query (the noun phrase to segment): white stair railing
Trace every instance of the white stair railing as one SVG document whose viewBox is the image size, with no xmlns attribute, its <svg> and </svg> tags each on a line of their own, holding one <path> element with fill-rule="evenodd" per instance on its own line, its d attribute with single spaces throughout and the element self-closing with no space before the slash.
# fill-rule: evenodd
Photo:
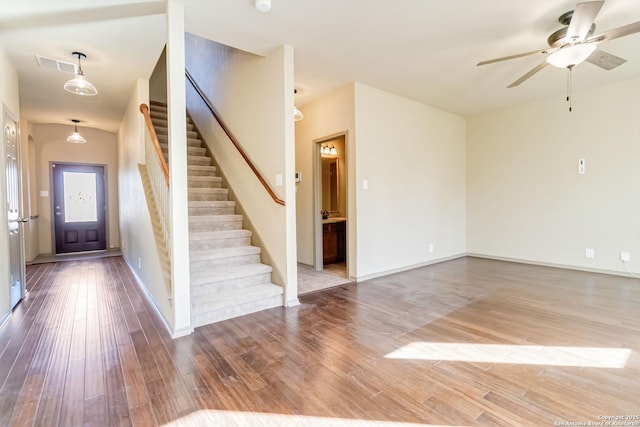
<svg viewBox="0 0 640 427">
<path fill-rule="evenodd" d="M 171 195 L 169 185 L 169 176 L 168 167 L 149 114 L 149 107 L 145 104 L 140 104 L 140 110 L 145 119 L 147 130 L 145 134 L 145 163 L 153 200 L 157 216 L 157 223 L 154 229 L 159 231 L 161 243 L 163 244 L 163 258 L 166 257 L 165 262 L 170 263 L 169 255 L 171 252 L 170 205 L 170 199 Z"/>
</svg>

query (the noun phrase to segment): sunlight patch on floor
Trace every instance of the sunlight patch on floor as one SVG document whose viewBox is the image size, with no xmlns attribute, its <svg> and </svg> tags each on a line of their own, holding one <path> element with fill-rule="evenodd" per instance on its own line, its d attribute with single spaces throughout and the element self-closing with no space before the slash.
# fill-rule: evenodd
<svg viewBox="0 0 640 427">
<path fill-rule="evenodd" d="M 493 344 L 412 342 L 386 355 L 385 358 L 394 359 L 428 360 L 435 361 L 441 360 L 448 361 L 490 363 L 584 367 L 607 368 L 624 368 L 631 353 L 631 349 L 621 348 L 568 347 L 558 346 L 512 345 Z"/>
<path fill-rule="evenodd" d="M 333 427 L 446 427 L 427 424 L 421 424 L 397 422 L 338 418 L 320 417 L 297 415 L 274 414 L 250 412 L 200 410 L 165 425 L 167 427 L 207 427 L 211 426 L 230 427 Z"/>
</svg>

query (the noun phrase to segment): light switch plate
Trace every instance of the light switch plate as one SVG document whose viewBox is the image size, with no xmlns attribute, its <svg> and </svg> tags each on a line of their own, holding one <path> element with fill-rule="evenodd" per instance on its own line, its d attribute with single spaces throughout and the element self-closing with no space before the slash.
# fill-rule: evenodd
<svg viewBox="0 0 640 427">
<path fill-rule="evenodd" d="M 276 174 L 275 181 L 275 185 L 278 186 L 278 187 L 283 185 L 283 178 L 282 174 Z"/>
<path fill-rule="evenodd" d="M 585 251 L 585 257 L 588 258 L 593 258 L 595 257 L 595 253 L 593 248 L 586 248 Z"/>
</svg>

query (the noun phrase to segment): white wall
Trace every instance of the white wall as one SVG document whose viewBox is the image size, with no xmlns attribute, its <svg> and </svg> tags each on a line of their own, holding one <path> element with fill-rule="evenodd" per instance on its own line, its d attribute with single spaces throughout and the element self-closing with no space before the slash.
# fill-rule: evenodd
<svg viewBox="0 0 640 427">
<path fill-rule="evenodd" d="M 9 243 L 7 223 L 7 212 L 6 175 L 4 171 L 5 166 L 3 159 L 0 163 L 1 172 L 0 177 L 0 216 L 0 254 L 4 254 L 0 258 L 0 323 L 10 311 L 9 276 L 9 263 L 8 256 L 4 255 L 9 253 Z M 3 111 L 9 111 L 15 118 L 19 120 L 18 74 L 16 69 L 10 61 L 1 45 L 0 48 L 0 129 L 4 129 L 4 118 Z M 6 158 L 4 144 L 4 138 L 0 144 L 0 159 Z"/>
<path fill-rule="evenodd" d="M 118 175 L 119 181 L 121 250 L 123 257 L 142 285 L 154 301 L 170 328 L 174 326 L 174 312 L 169 300 L 171 296 L 166 287 L 161 266 L 138 166 L 139 163 L 144 163 L 144 136 L 146 131 L 143 117 L 139 110 L 139 104 L 148 102 L 148 80 L 139 79 L 129 101 L 117 136 L 118 150 Z"/>
<path fill-rule="evenodd" d="M 302 181 L 297 184 L 296 204 L 297 242 L 297 258 L 298 262 L 309 265 L 314 265 L 314 216 L 320 213 L 314 211 L 314 171 L 313 162 L 316 145 L 315 141 L 340 133 L 346 133 L 346 163 L 347 183 L 346 196 L 353 195 L 341 208 L 348 221 L 348 242 L 349 247 L 348 258 L 349 275 L 356 278 L 356 264 L 355 183 L 355 140 L 354 107 L 354 84 L 347 84 L 316 100 L 299 108 L 304 113 L 304 119 L 295 123 L 295 139 L 296 143 L 295 158 L 295 164 L 296 170 L 302 172 Z"/>
<path fill-rule="evenodd" d="M 295 239 L 294 192 L 293 158 L 294 146 L 293 123 L 293 50 L 285 45 L 276 49 L 265 57 L 255 56 L 187 33 L 186 42 L 186 66 L 258 169 L 279 197 L 290 205 L 286 208 L 275 203 L 262 186 L 230 142 L 225 139 L 209 113 L 188 85 L 187 90 L 187 107 L 196 125 L 215 156 L 216 161 L 245 213 L 255 237 L 261 244 L 264 256 L 274 269 L 272 280 L 284 286 L 286 300 L 297 300 L 295 265 Z M 283 186 L 275 186 L 277 174 L 283 175 Z"/>
<path fill-rule="evenodd" d="M 33 136 L 36 146 L 37 178 L 37 192 L 44 191 L 49 192 L 49 197 L 38 197 L 37 205 L 39 236 L 39 253 L 44 254 L 53 253 L 52 238 L 52 209 L 51 202 L 53 194 L 50 179 L 50 162 L 56 162 L 102 164 L 106 165 L 107 178 L 108 218 L 108 247 L 115 248 L 120 247 L 120 241 L 118 219 L 118 192 L 116 135 L 111 133 L 96 129 L 78 126 L 78 130 L 88 141 L 84 144 L 73 144 L 66 142 L 66 138 L 72 133 L 74 128 L 71 123 L 69 125 L 53 124 L 41 124 L 33 125 Z"/>
<path fill-rule="evenodd" d="M 468 164 L 468 251 L 473 254 L 588 269 L 606 270 L 620 273 L 625 270 L 619 259 L 619 251 L 631 251 L 631 269 L 640 272 L 640 78 L 575 93 L 573 99 L 573 112 L 568 112 L 566 103 L 559 97 L 473 117 L 468 120 L 467 152 Z M 577 175 L 578 158 L 586 158 L 586 174 Z M 595 249 L 595 259 L 584 258 L 586 247 Z"/>
<path fill-rule="evenodd" d="M 465 120 L 461 117 L 356 82 L 355 87 L 355 117 L 357 153 L 356 164 L 357 196 L 357 224 L 358 278 L 365 278 L 464 254 L 466 250 Z M 363 180 L 368 180 L 368 190 L 363 189 Z M 428 252 L 429 243 L 434 245 L 434 252 Z"/>
</svg>

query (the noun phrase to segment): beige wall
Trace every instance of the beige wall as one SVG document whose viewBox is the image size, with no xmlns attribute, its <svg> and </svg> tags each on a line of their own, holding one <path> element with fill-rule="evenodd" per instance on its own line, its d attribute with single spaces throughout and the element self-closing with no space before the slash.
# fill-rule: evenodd
<svg viewBox="0 0 640 427">
<path fill-rule="evenodd" d="M 357 156 L 356 160 L 358 251 L 358 277 L 361 279 L 466 254 L 465 122 L 463 118 L 408 99 L 361 84 L 355 83 L 355 115 Z M 368 181 L 368 190 L 363 189 L 364 180 Z M 433 245 L 433 252 L 429 252 L 429 244 Z"/>
<path fill-rule="evenodd" d="M 567 104 L 559 97 L 473 117 L 468 120 L 467 152 L 468 164 L 468 251 L 474 254 L 581 268 L 624 272 L 619 256 L 620 251 L 631 251 L 630 269 L 640 272 L 640 78 L 576 93 L 573 98 L 573 112 L 568 112 Z M 586 174 L 577 175 L 578 158 L 586 158 Z M 586 247 L 595 249 L 595 259 L 584 258 Z"/>
<path fill-rule="evenodd" d="M 144 140 L 145 130 L 144 119 L 138 108 L 141 103 L 148 103 L 148 81 L 139 79 L 128 103 L 117 137 L 118 168 L 120 208 L 119 213 L 121 240 L 121 248 L 123 257 L 146 291 L 151 297 L 172 330 L 174 323 L 174 312 L 170 302 L 171 295 L 167 290 L 165 283 L 140 175 L 138 168 L 138 163 L 144 163 Z"/>
<path fill-rule="evenodd" d="M 279 47 L 265 57 L 255 56 L 187 33 L 186 42 L 186 66 L 258 169 L 279 197 L 290 205 L 286 208 L 275 203 L 270 197 L 233 146 L 223 135 L 207 109 L 199 100 L 188 84 L 187 89 L 187 108 L 199 130 L 212 151 L 219 166 L 244 212 L 256 239 L 261 243 L 266 262 L 271 264 L 274 270 L 272 280 L 285 286 L 285 298 L 297 300 L 297 293 L 295 269 L 295 248 L 295 230 L 287 226 L 295 224 L 294 209 L 294 180 L 293 155 L 294 149 L 293 120 L 293 50 L 286 46 Z M 276 186 L 276 175 L 282 175 L 284 185 Z M 287 157 L 290 150 L 291 160 Z"/>
<path fill-rule="evenodd" d="M 96 129 L 78 126 L 78 130 L 88 141 L 84 144 L 74 144 L 66 142 L 67 136 L 73 132 L 73 125 L 47 124 L 33 125 L 34 132 L 33 136 L 36 146 L 37 178 L 37 191 L 39 195 L 37 205 L 39 232 L 39 253 L 44 254 L 53 253 L 52 210 L 51 202 L 53 194 L 50 180 L 51 170 L 51 162 L 82 163 L 106 165 L 108 197 L 108 248 L 119 248 L 120 242 L 118 219 L 118 192 L 116 135 L 111 133 Z M 48 191 L 48 197 L 39 196 L 41 191 Z"/>
<path fill-rule="evenodd" d="M 317 148 L 316 141 L 341 133 L 345 133 L 346 157 L 346 180 L 348 187 L 344 190 L 345 202 L 341 205 L 342 213 L 347 217 L 348 227 L 348 265 L 350 277 L 356 277 L 356 261 L 355 186 L 355 135 L 354 112 L 354 84 L 348 84 L 300 108 L 304 115 L 304 119 L 295 123 L 296 140 L 295 161 L 296 170 L 302 172 L 302 181 L 297 183 L 296 206 L 297 242 L 297 258 L 298 262 L 309 265 L 314 265 L 314 216 L 319 215 L 314 209 L 314 178 L 315 170 L 313 164 L 314 152 Z"/>
<path fill-rule="evenodd" d="M 465 183 L 465 122 L 463 118 L 356 82 L 341 88 L 301 108 L 306 118 L 296 124 L 296 169 L 302 172 L 303 180 L 298 185 L 297 201 L 298 245 L 298 262 L 313 265 L 314 233 L 314 183 L 313 152 L 316 141 L 346 131 L 348 255 L 349 276 L 360 280 L 464 254 L 466 250 Z M 368 181 L 368 190 L 363 189 L 363 180 Z M 429 244 L 433 245 L 433 252 L 429 252 Z"/>
</svg>

